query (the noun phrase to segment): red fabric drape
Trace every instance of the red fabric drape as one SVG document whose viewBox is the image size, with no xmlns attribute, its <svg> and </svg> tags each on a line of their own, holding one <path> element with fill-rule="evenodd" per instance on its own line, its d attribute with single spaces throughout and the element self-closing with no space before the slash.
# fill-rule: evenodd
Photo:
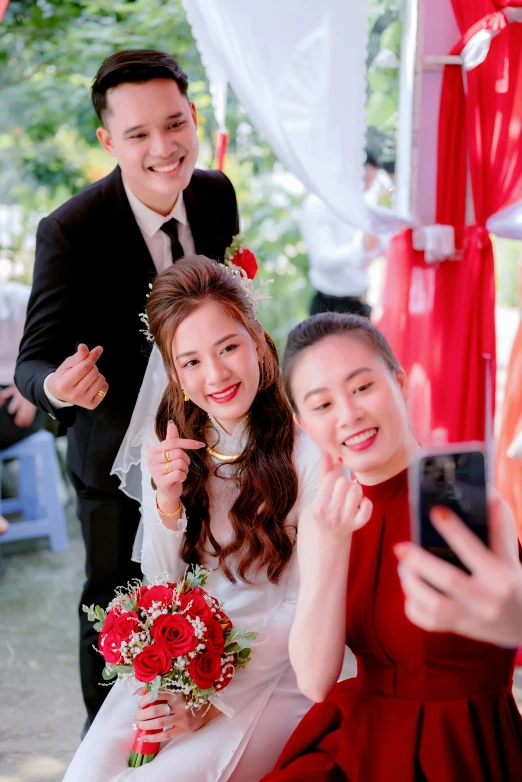
<svg viewBox="0 0 522 782">
<path fill-rule="evenodd" d="M 0 23 L 2 20 L 6 10 L 9 3 L 9 0 L 0 0 Z"/>
<path fill-rule="evenodd" d="M 388 271 L 383 304 L 384 314 L 380 325 L 412 379 L 418 378 L 423 389 L 416 389 L 417 399 L 423 399 L 422 423 L 430 430 L 443 429 L 449 441 L 485 439 L 487 367 L 492 390 L 495 376 L 494 259 L 490 239 L 484 226 L 488 217 L 502 207 L 522 196 L 522 146 L 520 142 L 520 125 L 522 117 L 522 24 L 509 24 L 498 8 L 508 4 L 489 0 L 451 0 L 463 37 L 452 51 L 459 54 L 473 34 L 483 27 L 497 31 L 485 62 L 466 74 L 467 95 L 464 90 L 461 66 L 447 66 L 444 73 L 439 120 L 437 199 L 437 222 L 456 226 L 457 260 L 430 265 L 411 246 L 411 232 L 406 232 L 392 241 L 388 254 Z M 472 185 L 476 225 L 464 227 L 466 212 L 467 170 L 468 162 Z M 413 415 L 417 435 L 424 438 Z M 522 0 L 514 0 L 510 5 L 522 5 Z"/>
</svg>

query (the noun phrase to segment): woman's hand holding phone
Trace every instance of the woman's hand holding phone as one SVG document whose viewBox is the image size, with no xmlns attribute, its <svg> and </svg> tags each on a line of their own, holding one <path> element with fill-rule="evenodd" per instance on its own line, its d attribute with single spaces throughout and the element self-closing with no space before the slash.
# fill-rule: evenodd
<svg viewBox="0 0 522 782">
<path fill-rule="evenodd" d="M 496 491 L 492 489 L 489 501 L 489 549 L 456 515 L 446 508 L 438 507 L 431 512 L 431 520 L 440 534 L 471 573 L 466 573 L 440 558 L 431 554 L 414 543 L 399 543 L 394 549 L 399 561 L 399 573 L 406 598 L 405 611 L 411 622 L 426 630 L 452 632 L 475 639 L 510 647 L 522 646 L 522 567 L 519 560 L 514 521 L 509 508 Z"/>
</svg>

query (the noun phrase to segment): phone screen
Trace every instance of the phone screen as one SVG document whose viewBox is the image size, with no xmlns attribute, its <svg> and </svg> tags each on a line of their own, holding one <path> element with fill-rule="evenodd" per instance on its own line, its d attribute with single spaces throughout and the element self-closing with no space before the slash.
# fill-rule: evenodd
<svg viewBox="0 0 522 782">
<path fill-rule="evenodd" d="M 418 541 L 422 547 L 434 554 L 462 568 L 466 569 L 445 541 L 439 534 L 431 522 L 430 513 L 433 507 L 439 505 L 445 506 L 454 511 L 483 542 L 488 545 L 488 530 L 486 488 L 486 475 L 484 454 L 480 450 L 459 451 L 426 454 L 420 457 L 418 463 L 416 504 Z"/>
</svg>

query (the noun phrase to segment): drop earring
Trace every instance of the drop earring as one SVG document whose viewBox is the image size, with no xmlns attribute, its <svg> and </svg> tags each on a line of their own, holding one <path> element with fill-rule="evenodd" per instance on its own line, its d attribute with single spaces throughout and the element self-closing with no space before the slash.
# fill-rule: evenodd
<svg viewBox="0 0 522 782">
<path fill-rule="evenodd" d="M 184 401 L 185 403 L 189 401 L 190 398 L 189 397 L 185 390 L 182 389 L 184 397 Z"/>
</svg>

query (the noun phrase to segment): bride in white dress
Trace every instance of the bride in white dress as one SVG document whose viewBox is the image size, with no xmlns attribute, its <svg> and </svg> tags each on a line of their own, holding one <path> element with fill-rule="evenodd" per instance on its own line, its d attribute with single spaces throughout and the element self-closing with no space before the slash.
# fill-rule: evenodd
<svg viewBox="0 0 522 782">
<path fill-rule="evenodd" d="M 235 626 L 259 632 L 248 667 L 238 671 L 226 689 L 213 698 L 208 714 L 192 716 L 177 695 L 162 693 L 155 704 L 144 710 L 149 696 L 116 682 L 69 767 L 64 782 L 256 782 L 272 768 L 288 738 L 312 704 L 299 692 L 288 654 L 288 640 L 296 605 L 298 573 L 294 542 L 300 514 L 316 493 L 321 454 L 309 439 L 293 426 L 291 413 L 282 394 L 275 346 L 260 324 L 251 295 L 240 280 L 224 267 L 200 256 L 179 261 L 156 278 L 147 306 L 150 328 L 163 359 L 167 375 L 154 356 L 160 357 L 155 347 L 123 449 L 123 462 L 140 462 L 142 526 L 136 543 L 147 580 L 165 573 L 175 581 L 193 561 L 212 569 L 205 588 L 221 601 Z M 133 770 L 127 766 L 134 738 L 133 723 L 146 730 L 162 729 L 162 747 L 153 762 Z M 158 408 L 159 397 L 168 382 L 168 390 Z"/>
</svg>

